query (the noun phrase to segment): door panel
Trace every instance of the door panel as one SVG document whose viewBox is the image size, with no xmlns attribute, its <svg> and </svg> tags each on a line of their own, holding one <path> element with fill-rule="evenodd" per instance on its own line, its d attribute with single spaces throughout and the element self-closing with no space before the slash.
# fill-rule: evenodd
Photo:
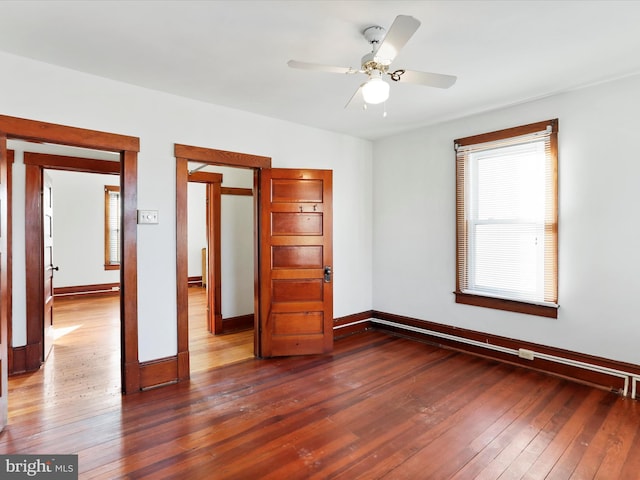
<svg viewBox="0 0 640 480">
<path fill-rule="evenodd" d="M 53 334 L 53 304 L 54 300 L 53 289 L 53 275 L 54 271 L 53 258 L 53 193 L 52 180 L 47 174 L 43 172 L 43 243 L 44 265 L 44 282 L 43 286 L 44 300 L 44 314 L 43 318 L 44 332 L 44 346 L 43 359 L 46 360 L 53 346 L 54 335 Z"/>
<path fill-rule="evenodd" d="M 325 275 L 325 268 L 331 269 L 332 261 L 332 172 L 328 170 L 264 169 L 261 174 L 261 192 L 260 331 L 261 353 L 262 357 L 326 353 L 331 351 L 333 346 L 333 286 L 331 274 Z"/>
<path fill-rule="evenodd" d="M 322 225 L 323 227 L 323 217 L 322 213 L 305 214 L 303 213 L 277 212 L 273 212 L 271 221 L 272 225 L 272 236 L 278 236 L 301 235 L 314 235 L 318 236 L 323 234 Z"/>
<path fill-rule="evenodd" d="M 272 202 L 286 202 L 290 203 L 303 202 L 315 202 L 322 203 L 323 197 L 323 181 L 314 179 L 272 179 Z"/>
<path fill-rule="evenodd" d="M 300 245 L 295 247 L 287 246 L 272 246 L 273 260 L 273 268 L 279 269 L 296 268 L 322 268 L 323 264 L 323 248 L 320 246 L 304 246 Z"/>
<path fill-rule="evenodd" d="M 301 313 L 297 312 L 295 313 L 277 313 L 273 315 L 273 330 L 276 335 L 301 334 L 315 334 L 322 333 L 323 329 L 323 315 L 319 312 L 308 312 Z"/>
<path fill-rule="evenodd" d="M 323 298 L 323 284 L 321 279 L 289 280 L 281 280 L 273 279 L 272 284 L 273 291 L 272 296 L 273 302 L 281 303 L 284 302 L 312 302 L 317 301 L 321 302 Z"/>
</svg>

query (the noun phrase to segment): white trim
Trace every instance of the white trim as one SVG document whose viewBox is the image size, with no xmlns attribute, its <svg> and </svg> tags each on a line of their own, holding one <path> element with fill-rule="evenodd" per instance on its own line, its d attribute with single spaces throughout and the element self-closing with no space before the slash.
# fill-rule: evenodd
<svg viewBox="0 0 640 480">
<path fill-rule="evenodd" d="M 375 320 L 371 317 L 366 319 L 365 319 L 348 323 L 346 324 L 335 326 L 332 328 L 335 330 L 343 328 L 350 326 L 357 325 L 362 323 L 369 322 Z"/>
<path fill-rule="evenodd" d="M 624 379 L 623 396 L 628 397 L 630 380 L 632 384 L 631 398 L 636 398 L 636 382 L 640 380 L 640 376 L 632 373 L 570 359 L 533 351 L 533 356 L 539 358 L 549 361 L 579 368 Z M 413 326 L 374 318 L 370 321 L 376 323 L 425 334 L 454 341 L 505 353 L 519 357 L 519 350 L 509 348 L 443 333 Z"/>
</svg>

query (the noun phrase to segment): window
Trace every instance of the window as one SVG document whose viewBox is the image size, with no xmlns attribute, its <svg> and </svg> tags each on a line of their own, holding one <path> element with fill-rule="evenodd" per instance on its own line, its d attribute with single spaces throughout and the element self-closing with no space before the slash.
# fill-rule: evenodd
<svg viewBox="0 0 640 480">
<path fill-rule="evenodd" d="M 551 120 L 456 140 L 456 168 L 457 266 L 456 302 L 556 318 L 558 297 L 557 289 L 557 237 L 558 233 L 557 196 L 557 142 L 558 120 Z"/>
<path fill-rule="evenodd" d="M 120 220 L 121 216 L 120 199 L 120 190 L 119 186 L 105 186 L 105 270 L 112 270 L 119 269 L 120 265 Z"/>
</svg>

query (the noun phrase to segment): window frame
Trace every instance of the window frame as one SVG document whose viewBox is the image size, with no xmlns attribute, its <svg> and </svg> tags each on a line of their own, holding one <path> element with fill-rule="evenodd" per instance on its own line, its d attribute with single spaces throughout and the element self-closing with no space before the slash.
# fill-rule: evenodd
<svg viewBox="0 0 640 480">
<path fill-rule="evenodd" d="M 110 206 L 110 197 L 113 192 L 117 192 L 119 198 L 118 202 L 120 206 L 120 186 L 106 185 L 104 187 L 104 246 L 104 270 L 120 270 L 120 262 L 114 264 L 111 260 L 111 231 L 112 217 L 113 213 Z M 118 234 L 118 241 L 120 241 L 120 234 Z M 116 214 L 120 217 L 120 211 Z M 118 225 L 122 222 L 118 221 Z"/>
<path fill-rule="evenodd" d="M 558 303 L 558 150 L 557 145 L 558 119 L 549 120 L 454 140 L 456 152 L 456 280 L 455 299 L 456 303 L 478 306 L 557 319 Z M 545 260 L 544 280 L 549 284 L 545 290 L 545 300 L 540 302 L 494 296 L 487 293 L 465 291 L 469 275 L 468 234 L 470 220 L 466 216 L 466 207 L 470 199 L 465 199 L 469 177 L 472 173 L 466 164 L 469 160 L 470 153 L 460 153 L 460 147 L 471 147 L 482 151 L 482 144 L 489 144 L 485 149 L 496 148 L 489 145 L 496 142 L 508 142 L 512 144 L 521 144 L 526 142 L 518 142 L 518 137 L 535 134 L 547 130 L 549 133 L 548 157 L 546 166 L 548 170 L 545 182 L 547 205 L 544 227 L 545 237 L 551 240 L 544 250 Z"/>
</svg>

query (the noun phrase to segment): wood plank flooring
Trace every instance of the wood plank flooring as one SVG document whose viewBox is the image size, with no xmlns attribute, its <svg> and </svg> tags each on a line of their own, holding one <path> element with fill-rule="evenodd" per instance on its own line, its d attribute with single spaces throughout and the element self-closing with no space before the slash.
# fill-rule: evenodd
<svg viewBox="0 0 640 480">
<path fill-rule="evenodd" d="M 206 288 L 189 287 L 189 336 L 190 368 L 191 374 L 239 361 L 253 358 L 253 330 L 215 336 L 210 334 L 207 329 L 206 312 Z"/>
<path fill-rule="evenodd" d="M 93 356 L 72 357 L 71 365 L 84 363 L 84 369 L 49 369 L 49 363 L 37 373 L 10 378 L 10 424 L 0 438 L 0 453 L 78 453 L 81 479 L 330 479 L 617 479 L 640 479 L 640 403 L 590 387 L 516 367 L 371 331 L 337 340 L 332 355 L 262 360 L 251 358 L 212 368 L 192 358 L 198 366 L 190 381 L 122 398 L 117 387 L 118 351 L 106 346 L 112 339 L 96 328 L 86 337 L 97 336 L 103 347 Z M 71 349 L 56 346 L 52 357 L 59 363 Z M 90 322 L 86 321 L 59 339 L 81 331 Z M 77 312 L 77 318 L 87 318 L 85 308 Z"/>
</svg>

